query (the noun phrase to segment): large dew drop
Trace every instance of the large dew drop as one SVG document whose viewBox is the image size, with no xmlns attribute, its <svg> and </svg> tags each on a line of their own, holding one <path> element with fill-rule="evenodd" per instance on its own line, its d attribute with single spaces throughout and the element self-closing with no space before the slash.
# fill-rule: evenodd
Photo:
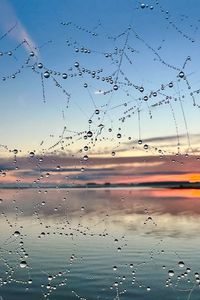
<svg viewBox="0 0 200 300">
<path fill-rule="evenodd" d="M 27 265 L 26 261 L 21 261 L 20 264 L 20 268 L 26 268 L 27 266 Z"/>
</svg>

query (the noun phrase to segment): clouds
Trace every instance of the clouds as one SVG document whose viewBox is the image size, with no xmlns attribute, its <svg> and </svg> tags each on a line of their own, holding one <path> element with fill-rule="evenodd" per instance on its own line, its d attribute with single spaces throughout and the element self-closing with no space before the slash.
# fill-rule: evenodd
<svg viewBox="0 0 200 300">
<path fill-rule="evenodd" d="M 104 95 L 105 91 L 99 90 L 97 90 L 93 92 L 95 93 L 93 94 L 98 95 Z"/>
<path fill-rule="evenodd" d="M 187 135 L 185 134 L 181 134 L 178 136 L 176 135 L 162 136 L 150 138 L 145 139 L 145 142 L 150 143 L 156 143 L 163 144 L 172 145 L 176 144 L 177 146 L 178 139 L 181 144 L 187 144 Z M 190 137 L 194 144 L 200 143 L 200 135 L 198 134 L 191 134 Z"/>
<path fill-rule="evenodd" d="M 172 154 L 176 154 L 178 151 L 178 146 L 181 153 L 188 153 L 196 154 L 196 155 L 200 153 L 200 135 L 198 134 L 189 134 L 189 142 L 186 134 L 180 134 L 179 136 L 175 135 L 160 136 L 154 137 L 144 138 L 143 140 L 143 144 L 140 146 L 144 146 L 144 144 L 148 144 L 148 150 L 155 152 L 156 149 L 162 151 L 162 153 Z M 121 151 L 125 152 L 129 150 L 132 145 L 133 147 L 133 143 L 132 141 L 128 141 L 128 142 L 123 143 L 123 147 Z M 138 151 L 138 152 L 143 150 L 144 153 L 144 151 L 143 147 L 141 148 L 137 147 Z"/>
<path fill-rule="evenodd" d="M 26 157 L 17 157 L 17 162 L 13 163 L 13 158 L 1 158 L 1 169 L 5 176 L 0 176 L 0 185 L 4 185 L 10 183 L 14 184 L 18 181 L 18 186 L 25 184 L 36 184 L 45 186 L 86 184 L 89 182 L 93 182 L 103 184 L 106 182 L 115 183 L 139 183 L 171 181 L 199 181 L 200 176 L 199 171 L 199 162 L 198 157 L 194 155 L 188 157 L 183 155 L 175 156 L 166 156 L 162 158 L 158 156 L 124 157 L 89 157 L 88 161 L 83 161 L 78 157 L 70 157 L 66 155 L 46 155 L 42 157 L 36 156 L 34 158 Z"/>
<path fill-rule="evenodd" d="M 10 3 L 6 0 L 1 0 L 0 19 L 0 26 L 3 31 L 10 31 L 9 33 L 9 37 L 19 43 L 25 41 L 24 46 L 24 47 L 27 52 L 34 51 L 37 55 L 37 49 L 36 44 L 24 26 L 20 21 L 17 16 L 13 8 Z"/>
</svg>

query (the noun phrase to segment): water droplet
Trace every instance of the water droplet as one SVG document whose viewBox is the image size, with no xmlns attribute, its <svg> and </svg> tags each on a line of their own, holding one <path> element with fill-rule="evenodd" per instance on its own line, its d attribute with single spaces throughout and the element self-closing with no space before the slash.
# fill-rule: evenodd
<svg viewBox="0 0 200 300">
<path fill-rule="evenodd" d="M 190 267 L 189 269 L 188 267 L 186 270 L 187 273 L 190 273 L 191 271 Z"/>
<path fill-rule="evenodd" d="M 43 68 L 43 64 L 42 63 L 38 63 L 37 67 L 38 65 L 38 68 L 42 69 L 40 68 Z"/>
<path fill-rule="evenodd" d="M 20 267 L 23 268 L 25 268 L 27 265 L 26 261 L 21 261 L 20 263 Z"/>
<path fill-rule="evenodd" d="M 94 134 L 90 131 L 87 132 L 87 137 L 92 137 L 93 135 Z"/>
<path fill-rule="evenodd" d="M 184 263 L 183 261 L 179 261 L 178 266 L 179 264 L 179 267 L 183 268 L 185 264 Z"/>
<path fill-rule="evenodd" d="M 19 231 L 15 231 L 14 234 L 15 237 L 17 237 L 21 234 L 20 233 Z"/>
<path fill-rule="evenodd" d="M 35 153 L 34 152 L 30 152 L 29 155 L 29 157 L 34 157 Z"/>
<path fill-rule="evenodd" d="M 174 275 L 174 271 L 173 270 L 169 270 L 168 273 L 169 277 L 173 277 Z"/>
<path fill-rule="evenodd" d="M 49 71 L 45 71 L 43 75 L 44 75 L 45 78 L 49 78 L 50 76 L 50 75 Z"/>
<path fill-rule="evenodd" d="M 83 158 L 84 161 L 87 161 L 88 160 L 88 156 L 86 154 Z"/>
<path fill-rule="evenodd" d="M 19 152 L 18 151 L 17 149 L 14 149 L 13 152 L 15 155 Z"/>
<path fill-rule="evenodd" d="M 182 70 L 179 74 L 179 76 L 180 78 L 184 78 L 185 75 L 183 71 Z"/>
<path fill-rule="evenodd" d="M 139 91 L 142 92 L 144 92 L 144 88 L 142 87 L 140 87 Z"/>
<path fill-rule="evenodd" d="M 67 79 L 68 75 L 65 73 L 63 73 L 62 76 L 63 79 Z"/>
</svg>

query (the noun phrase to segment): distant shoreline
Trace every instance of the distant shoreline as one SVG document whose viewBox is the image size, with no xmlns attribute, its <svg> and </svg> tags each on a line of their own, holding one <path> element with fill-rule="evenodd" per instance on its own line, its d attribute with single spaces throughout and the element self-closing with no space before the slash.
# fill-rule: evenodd
<svg viewBox="0 0 200 300">
<path fill-rule="evenodd" d="M 30 185 L 24 184 L 18 185 L 14 185 L 10 184 L 0 185 L 0 189 L 107 189 L 124 188 L 128 188 L 132 189 L 133 188 L 137 189 L 150 188 L 157 188 L 180 189 L 200 189 L 200 182 L 148 182 L 146 183 L 141 183 L 135 184 L 131 183 L 127 184 L 123 183 L 119 183 L 115 184 L 109 183 L 102 184 L 90 183 L 82 185 L 68 185 L 64 184 L 56 185 L 38 185 L 34 184 Z"/>
</svg>

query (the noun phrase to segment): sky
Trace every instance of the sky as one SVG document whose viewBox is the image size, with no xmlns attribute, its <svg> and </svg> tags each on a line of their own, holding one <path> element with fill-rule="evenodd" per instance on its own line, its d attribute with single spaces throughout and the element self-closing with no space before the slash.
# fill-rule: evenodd
<svg viewBox="0 0 200 300">
<path fill-rule="evenodd" d="M 33 182 L 46 173 L 54 173 L 53 179 L 49 176 L 47 182 L 65 182 L 66 175 L 70 182 L 81 183 L 90 181 L 101 182 L 132 182 L 174 180 L 199 181 L 197 162 L 200 150 L 199 127 L 199 110 L 200 106 L 199 91 L 199 30 L 200 20 L 198 15 L 199 1 L 175 1 L 165 0 L 144 2 L 133 0 L 117 0 L 101 1 L 97 0 L 49 1 L 0 0 L 0 84 L 1 88 L 0 109 L 1 115 L 0 138 L 0 168 L 3 175 L 0 179 L 1 183 L 22 182 Z M 37 168 L 40 157 L 48 162 L 48 166 Z M 192 162 L 188 163 L 186 154 L 192 156 Z M 34 153 L 34 159 L 30 161 L 30 152 Z M 57 171 L 57 166 L 61 166 L 62 170 Z"/>
</svg>

